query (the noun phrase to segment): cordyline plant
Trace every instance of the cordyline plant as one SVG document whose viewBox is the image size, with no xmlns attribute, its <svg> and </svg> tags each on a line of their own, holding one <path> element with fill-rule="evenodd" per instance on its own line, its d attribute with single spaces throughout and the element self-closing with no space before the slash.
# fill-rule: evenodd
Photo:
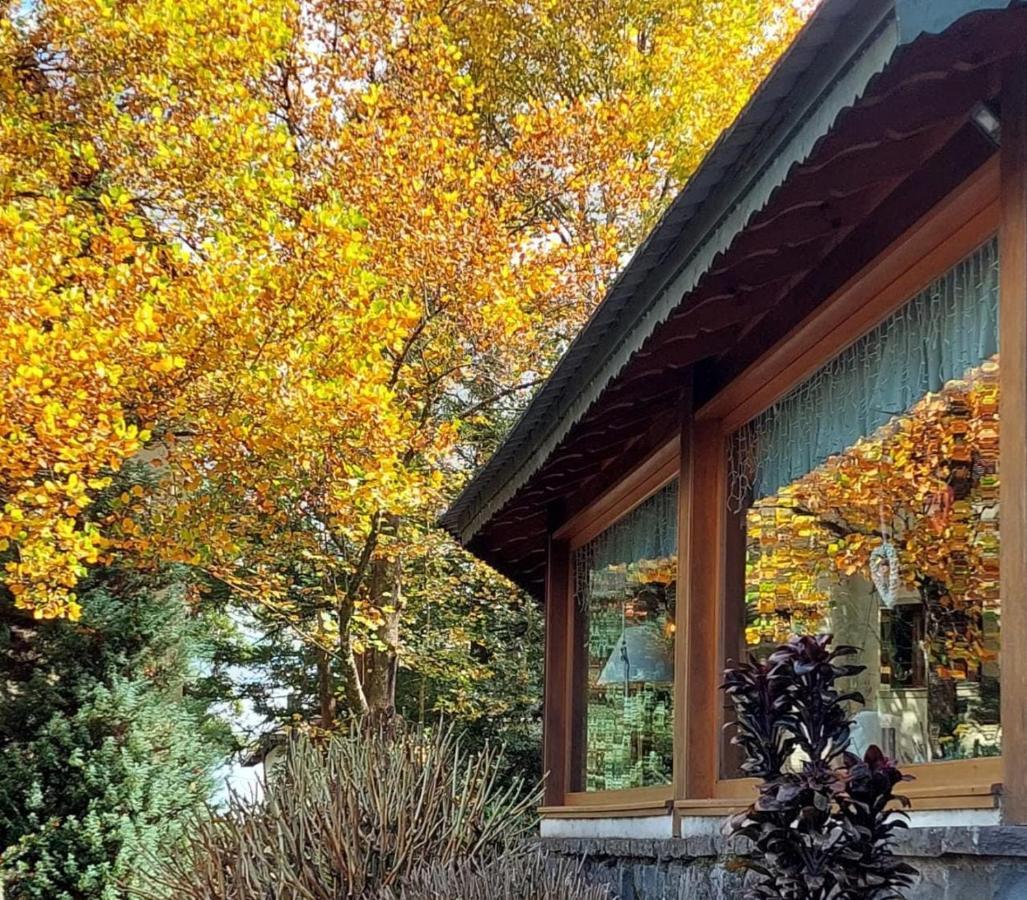
<svg viewBox="0 0 1027 900">
<path fill-rule="evenodd" d="M 291 738 L 284 761 L 264 786 L 264 797 L 256 804 L 233 796 L 227 809 L 191 823 L 191 842 L 186 852 L 155 863 L 148 889 L 133 894 L 151 900 L 289 900 L 429 900 L 458 897 L 475 900 L 605 900 L 607 892 L 586 886 L 575 866 L 551 864 L 529 848 L 525 837 L 535 824 L 531 812 L 540 799 L 540 788 L 502 781 L 501 751 L 491 746 L 475 753 L 464 750 L 451 726 L 430 731 L 405 727 L 399 720 L 371 722 L 354 723 L 349 731 L 316 743 L 304 737 Z M 519 891 L 518 876 L 536 892 Z"/>
<path fill-rule="evenodd" d="M 851 719 L 846 705 L 864 702 L 859 692 L 840 693 L 836 681 L 861 673 L 866 667 L 838 662 L 858 651 L 852 646 L 831 647 L 831 635 L 793 637 L 764 660 L 755 659 L 727 667 L 723 688 L 737 712 L 732 741 L 744 751 L 743 773 L 760 780 L 758 800 L 745 811 L 727 821 L 724 833 L 747 837 L 752 845 L 749 855 L 738 860 L 738 866 L 751 872 L 745 895 L 752 900 L 902 900 L 902 890 L 912 884 L 917 871 L 895 857 L 892 844 L 896 829 L 906 827 L 906 814 L 889 807 L 892 801 L 909 802 L 893 793 L 896 784 L 909 779 L 874 745 L 861 758 L 849 752 Z"/>
</svg>

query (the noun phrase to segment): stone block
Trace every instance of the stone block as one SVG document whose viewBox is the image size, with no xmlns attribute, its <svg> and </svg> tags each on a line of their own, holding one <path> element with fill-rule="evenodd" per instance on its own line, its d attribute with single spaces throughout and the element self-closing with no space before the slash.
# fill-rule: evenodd
<svg viewBox="0 0 1027 900">
<path fill-rule="evenodd" d="M 735 900 L 742 895 L 745 875 L 729 866 L 732 858 L 747 851 L 747 842 L 702 834 L 673 840 L 591 839 L 544 839 L 540 842 L 551 852 L 583 860 L 582 869 L 591 880 L 610 886 L 619 900 Z M 1027 826 L 976 826 L 963 828 L 951 827 L 915 828 L 902 833 L 896 850 L 921 873 L 917 884 L 908 892 L 909 900 L 1027 900 Z"/>
</svg>

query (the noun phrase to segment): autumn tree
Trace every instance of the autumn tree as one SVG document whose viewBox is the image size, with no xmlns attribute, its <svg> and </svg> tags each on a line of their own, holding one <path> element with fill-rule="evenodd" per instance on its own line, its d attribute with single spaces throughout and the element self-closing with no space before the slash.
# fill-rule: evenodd
<svg viewBox="0 0 1027 900">
<path fill-rule="evenodd" d="M 285 33 L 280 8 L 250 4 L 121 3 L 7 3 L 0 24 L 0 258 L 6 275 L 0 287 L 0 443 L 0 548 L 7 555 L 5 581 L 18 606 L 43 617 L 77 615 L 76 584 L 85 572 L 132 535 L 116 515 L 99 522 L 89 508 L 121 466 L 157 436 L 147 427 L 165 423 L 194 402 L 185 389 L 210 367 L 220 335 L 232 333 L 246 316 L 245 297 L 259 291 L 259 259 L 250 257 L 245 235 L 265 235 L 271 210 L 261 199 L 273 192 L 288 199 L 287 134 L 267 127 L 269 107 L 245 86 L 266 69 Z"/>
<path fill-rule="evenodd" d="M 13 605 L 39 616 L 78 615 L 77 583 L 92 566 L 118 559 L 144 566 L 172 561 L 204 569 L 269 626 L 288 630 L 318 655 L 321 723 L 331 724 L 340 701 L 350 710 L 393 708 L 409 574 L 431 545 L 430 524 L 465 472 L 464 445 L 499 408 L 519 403 L 595 304 L 612 272 L 745 100 L 797 23 L 796 6 L 783 0 L 617 2 L 588 5 L 555 0 L 523 9 L 497 0 L 358 0 L 343 5 L 316 0 L 56 1 L 8 5 L 0 30 L 0 258 L 12 277 L 1 286 L 0 533 Z M 156 491 L 120 494 L 100 512 L 95 500 L 126 460 L 141 454 L 161 470 Z"/>
</svg>

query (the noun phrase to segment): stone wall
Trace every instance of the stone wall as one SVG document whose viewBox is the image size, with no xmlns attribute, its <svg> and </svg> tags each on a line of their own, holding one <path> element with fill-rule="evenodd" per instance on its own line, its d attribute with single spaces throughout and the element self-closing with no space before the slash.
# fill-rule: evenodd
<svg viewBox="0 0 1027 900">
<path fill-rule="evenodd" d="M 542 843 L 551 852 L 582 859 L 589 878 L 612 887 L 619 900 L 739 900 L 743 889 L 741 876 L 726 866 L 733 853 L 743 850 L 742 842 L 730 846 L 719 836 L 697 835 L 684 838 L 648 840 L 631 839 L 543 838 Z M 1027 826 L 910 828 L 895 849 L 921 872 L 917 885 L 908 892 L 908 900 L 1027 900 Z"/>
</svg>

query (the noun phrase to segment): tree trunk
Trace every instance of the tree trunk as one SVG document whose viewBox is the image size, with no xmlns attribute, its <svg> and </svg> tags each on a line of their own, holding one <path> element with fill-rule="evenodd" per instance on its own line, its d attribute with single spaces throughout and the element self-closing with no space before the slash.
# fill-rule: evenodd
<svg viewBox="0 0 1027 900">
<path fill-rule="evenodd" d="M 332 660 L 331 655 L 327 650 L 319 649 L 317 653 L 317 663 L 320 718 L 320 728 L 328 730 L 334 727 L 336 715 L 336 699 L 332 674 Z"/>
<path fill-rule="evenodd" d="M 398 557 L 394 559 L 376 559 L 372 564 L 369 598 L 372 605 L 382 612 L 383 620 L 377 631 L 378 646 L 370 647 L 365 654 L 364 685 L 368 708 L 371 715 L 377 718 L 391 718 L 395 713 L 398 654 L 403 601 L 402 592 L 402 562 Z"/>
<path fill-rule="evenodd" d="M 337 614 L 339 631 L 338 650 L 336 661 L 342 685 L 342 693 L 346 703 L 347 711 L 350 715 L 362 715 L 368 712 L 368 705 L 357 666 L 357 662 L 352 646 L 350 627 L 353 611 L 353 600 L 345 599 L 339 605 Z"/>
<path fill-rule="evenodd" d="M 367 706 L 352 646 L 351 623 L 354 607 L 353 599 L 345 595 L 335 606 L 334 614 L 338 630 L 338 638 L 334 647 L 319 647 L 314 650 L 318 681 L 318 695 L 321 727 L 328 730 L 334 727 L 340 713 L 351 716 L 367 713 Z"/>
</svg>

